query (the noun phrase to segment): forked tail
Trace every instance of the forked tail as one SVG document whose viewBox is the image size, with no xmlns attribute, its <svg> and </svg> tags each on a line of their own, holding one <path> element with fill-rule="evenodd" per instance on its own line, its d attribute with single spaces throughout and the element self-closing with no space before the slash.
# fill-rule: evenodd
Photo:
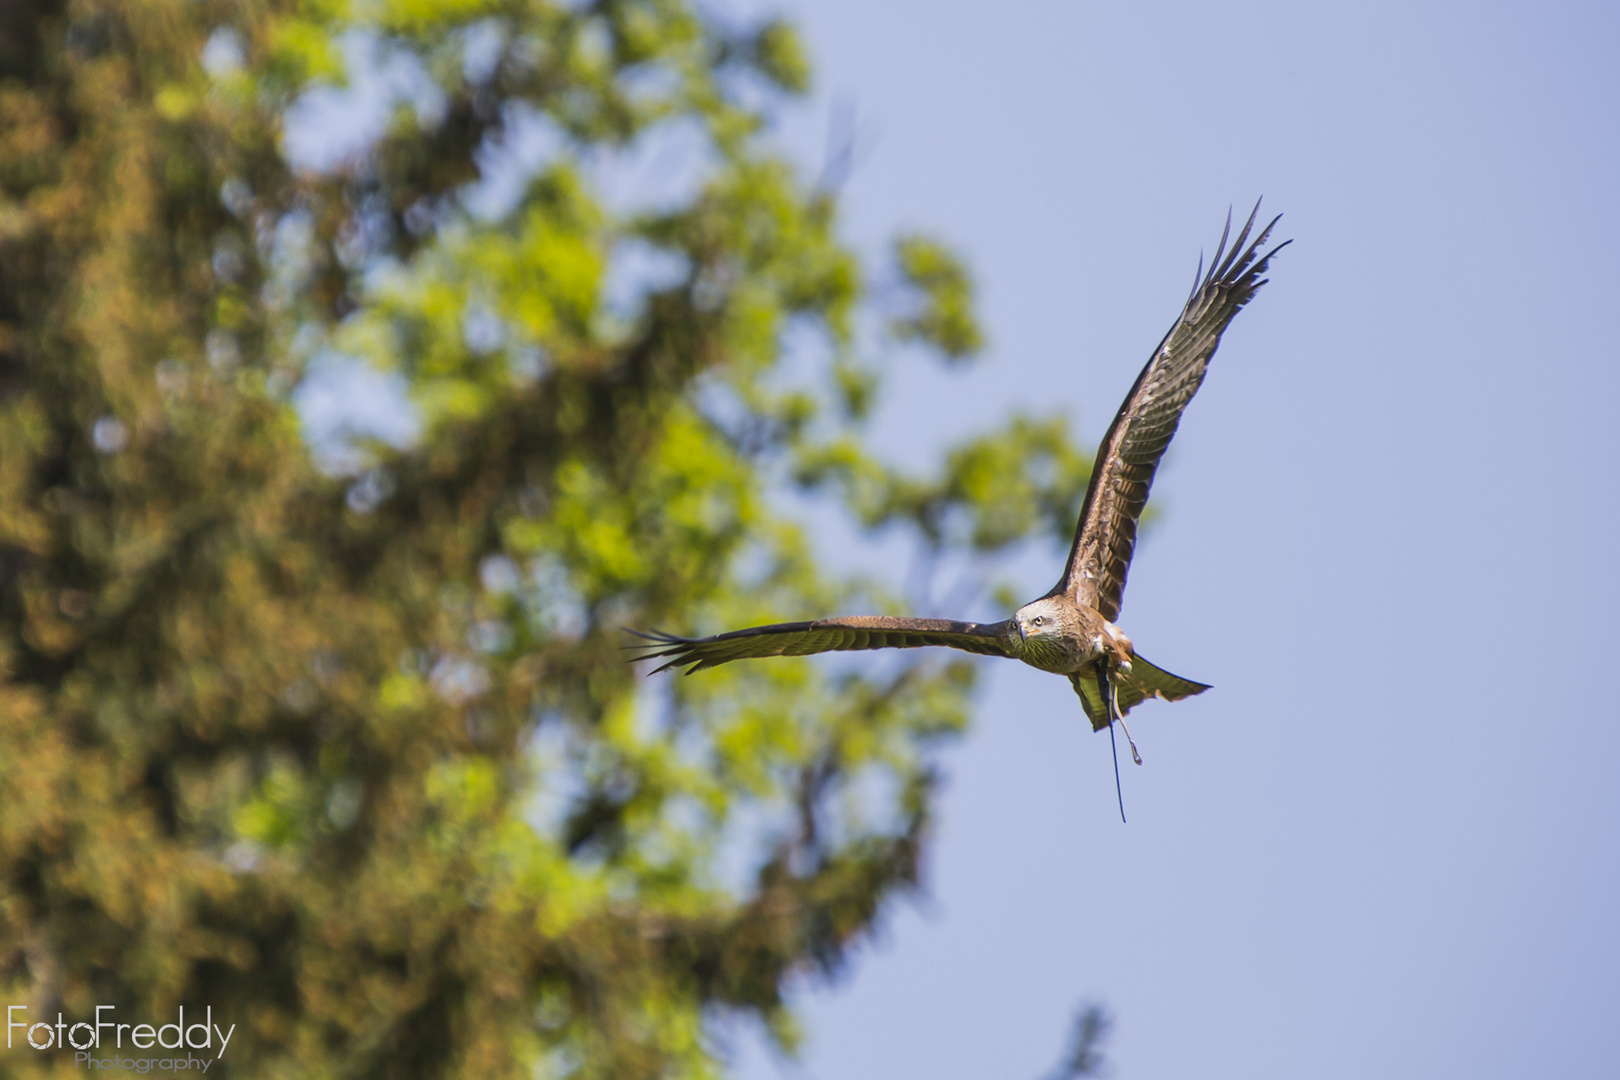
<svg viewBox="0 0 1620 1080">
<path fill-rule="evenodd" d="M 1133 655 L 1129 672 L 1113 666 L 1110 672 L 1120 716 L 1128 714 L 1131 708 L 1149 698 L 1176 701 L 1202 692 L 1210 686 L 1174 675 L 1150 663 L 1139 655 Z M 1109 711 L 1095 669 L 1088 666 L 1084 671 L 1070 677 L 1088 719 L 1096 732 L 1109 727 Z"/>
</svg>

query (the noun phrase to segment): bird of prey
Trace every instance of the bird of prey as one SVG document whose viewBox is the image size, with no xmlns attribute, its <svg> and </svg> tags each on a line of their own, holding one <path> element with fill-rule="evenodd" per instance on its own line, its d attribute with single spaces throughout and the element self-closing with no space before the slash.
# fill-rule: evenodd
<svg viewBox="0 0 1620 1080">
<path fill-rule="evenodd" d="M 1209 686 L 1168 673 L 1142 658 L 1127 635 L 1116 626 L 1140 517 L 1158 464 L 1176 430 L 1182 413 L 1198 389 L 1226 326 L 1264 283 L 1269 262 L 1290 240 L 1260 253 L 1279 217 L 1267 224 L 1246 248 L 1259 208 L 1258 203 L 1228 252 L 1231 215 L 1207 274 L 1201 261 L 1186 305 L 1136 379 L 1101 442 L 1064 572 L 1055 587 L 1002 622 L 987 624 L 930 618 L 855 616 L 759 626 L 701 638 L 631 631 L 647 641 L 642 659 L 661 658 L 667 661 L 653 673 L 688 664 L 686 674 L 735 660 L 853 650 L 939 646 L 1013 659 L 1069 678 L 1095 731 L 1109 728 L 1145 698 L 1177 700 L 1203 692 Z"/>
</svg>

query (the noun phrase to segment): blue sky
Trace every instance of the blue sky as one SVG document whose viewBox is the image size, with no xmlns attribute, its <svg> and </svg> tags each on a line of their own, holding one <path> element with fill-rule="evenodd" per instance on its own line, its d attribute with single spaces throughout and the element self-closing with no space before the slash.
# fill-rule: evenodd
<svg viewBox="0 0 1620 1080">
<path fill-rule="evenodd" d="M 903 458 L 994 424 L 1015 408 L 1064 411 L 1094 440 L 1183 299 L 1200 251 L 1212 249 L 1228 206 L 1264 196 L 1296 243 L 1275 262 L 1271 283 L 1231 329 L 1153 490 L 1162 518 L 1138 551 L 1121 623 L 1149 659 L 1216 687 L 1198 700 L 1144 707 L 1133 725 L 1147 765 L 1123 767 L 1130 825 L 1118 822 L 1106 739 L 1089 734 L 1067 683 L 1009 664 L 990 669 L 973 734 L 946 758 L 950 779 L 924 904 L 901 908 L 841 985 L 800 992 L 810 1036 L 802 1062 L 784 1065 L 744 1039 L 737 1062 L 745 1080 L 1041 1077 L 1055 1065 L 1077 1004 L 1102 1000 L 1118 1021 L 1108 1050 L 1119 1078 L 1612 1077 L 1620 968 L 1620 733 L 1614 682 L 1620 363 L 1614 331 L 1620 268 L 1620 9 L 1602 4 L 1364 3 L 1339 5 L 821 0 L 789 7 L 813 50 L 819 91 L 781 134 L 809 162 L 819 161 L 834 101 L 854 100 L 862 155 L 844 193 L 849 236 L 874 253 L 897 228 L 928 228 L 954 242 L 974 266 L 992 347 L 977 368 L 956 373 L 902 360 L 877 419 L 878 443 Z M 1057 566 L 1027 559 L 1017 570 L 1030 597 L 1049 586 Z"/>
</svg>

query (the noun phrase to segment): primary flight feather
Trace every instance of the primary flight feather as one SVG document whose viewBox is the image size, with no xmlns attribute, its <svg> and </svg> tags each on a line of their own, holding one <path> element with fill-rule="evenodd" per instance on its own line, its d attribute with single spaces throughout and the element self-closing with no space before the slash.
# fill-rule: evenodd
<svg viewBox="0 0 1620 1080">
<path fill-rule="evenodd" d="M 643 657 L 666 660 L 656 671 L 687 665 L 687 674 L 738 659 L 805 655 L 834 651 L 941 646 L 1020 660 L 1040 669 L 1068 676 L 1094 729 L 1102 730 L 1147 697 L 1176 700 L 1202 692 L 1209 686 L 1170 674 L 1144 660 L 1113 620 L 1118 617 L 1137 530 L 1156 469 L 1228 325 L 1264 283 L 1269 262 L 1290 240 L 1261 253 L 1279 214 L 1249 242 L 1259 203 L 1228 250 L 1230 216 L 1207 275 L 1201 264 L 1186 305 L 1140 373 L 1101 442 L 1062 578 L 1054 588 L 1001 622 L 985 624 L 938 619 L 860 616 L 758 626 L 702 638 L 632 631 L 649 642 Z"/>
</svg>

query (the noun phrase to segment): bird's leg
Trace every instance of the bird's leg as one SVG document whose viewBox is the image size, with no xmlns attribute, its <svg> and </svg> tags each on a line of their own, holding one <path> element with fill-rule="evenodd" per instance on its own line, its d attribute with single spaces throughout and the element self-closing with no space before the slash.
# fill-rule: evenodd
<svg viewBox="0 0 1620 1080">
<path fill-rule="evenodd" d="M 1133 645 L 1129 638 L 1116 626 L 1111 623 L 1106 623 L 1105 628 L 1108 648 L 1114 654 L 1118 661 L 1118 667 L 1121 671 L 1129 673 L 1132 667 L 1131 658 L 1133 654 Z M 1099 647 L 1103 644 L 1099 641 Z"/>
<path fill-rule="evenodd" d="M 1121 728 L 1126 735 L 1128 743 L 1132 753 L 1134 763 L 1139 766 L 1143 764 L 1143 759 L 1140 754 L 1125 722 L 1123 716 L 1116 717 Z"/>
<path fill-rule="evenodd" d="M 1118 706 L 1117 693 L 1117 683 L 1107 677 L 1107 660 L 1101 660 L 1098 665 L 1099 675 L 1099 686 L 1106 701 L 1111 726 L 1116 719 L 1126 735 L 1135 764 L 1139 766 L 1143 764 L 1143 760 L 1130 733 Z"/>
</svg>

